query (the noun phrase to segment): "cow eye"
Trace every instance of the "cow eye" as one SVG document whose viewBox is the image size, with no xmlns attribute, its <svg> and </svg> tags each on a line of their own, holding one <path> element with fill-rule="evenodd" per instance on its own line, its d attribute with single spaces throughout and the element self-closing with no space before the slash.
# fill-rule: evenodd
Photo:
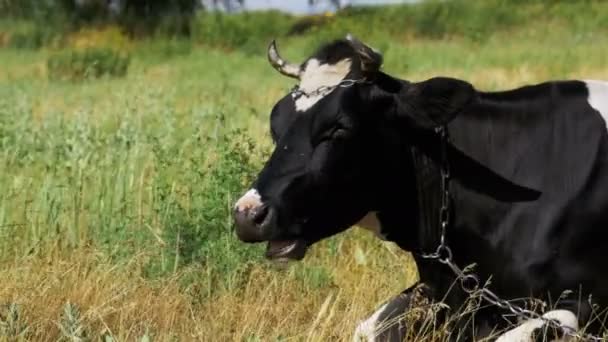
<svg viewBox="0 0 608 342">
<path fill-rule="evenodd" d="M 328 125 L 327 127 L 314 136 L 312 141 L 312 145 L 317 146 L 323 143 L 329 143 L 337 140 L 341 140 L 349 134 L 349 130 L 347 126 L 338 122 L 334 122 L 331 126 Z"/>
<path fill-rule="evenodd" d="M 348 132 L 346 128 L 344 126 L 340 125 L 335 125 L 324 133 L 319 140 L 319 142 L 321 142 L 336 139 L 340 139 L 346 136 Z"/>
<path fill-rule="evenodd" d="M 348 132 L 346 128 L 341 127 L 337 127 L 337 128 L 333 130 L 332 135 L 331 133 L 332 138 L 337 139 L 346 137 L 346 136 Z"/>
</svg>

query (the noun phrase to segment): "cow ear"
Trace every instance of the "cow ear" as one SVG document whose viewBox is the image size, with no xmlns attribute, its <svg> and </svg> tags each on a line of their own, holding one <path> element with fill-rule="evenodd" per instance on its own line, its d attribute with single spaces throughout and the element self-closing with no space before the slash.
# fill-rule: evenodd
<svg viewBox="0 0 608 342">
<path fill-rule="evenodd" d="M 412 83 L 407 86 L 400 95 L 400 100 L 403 104 L 402 113 L 412 119 L 416 124 L 425 128 L 434 128 L 446 124 L 467 107 L 475 97 L 476 92 L 472 85 L 464 81 L 451 78 L 441 77 L 436 77 L 425 81 L 416 83 Z"/>
<path fill-rule="evenodd" d="M 351 45 L 358 55 L 360 59 L 361 65 L 361 70 L 368 73 L 374 73 L 378 72 L 383 62 L 383 57 L 381 53 L 365 44 L 349 33 L 346 37 L 347 42 Z"/>
</svg>

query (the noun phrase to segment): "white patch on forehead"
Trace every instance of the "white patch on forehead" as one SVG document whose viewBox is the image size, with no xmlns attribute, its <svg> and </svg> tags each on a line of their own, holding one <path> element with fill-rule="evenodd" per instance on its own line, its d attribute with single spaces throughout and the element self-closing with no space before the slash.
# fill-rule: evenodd
<svg viewBox="0 0 608 342">
<path fill-rule="evenodd" d="M 532 335 L 535 330 L 542 327 L 546 323 L 540 319 L 532 319 L 523 323 L 519 326 L 501 335 L 495 342 L 532 342 Z M 543 315 L 544 318 L 556 320 L 562 325 L 568 327 L 574 331 L 578 330 L 578 320 L 576 316 L 573 312 L 566 310 L 552 310 Z M 564 342 L 573 340 L 570 336 L 566 335 L 562 338 L 551 340 L 553 342 Z"/>
<path fill-rule="evenodd" d="M 379 220 L 377 216 L 377 212 L 370 212 L 355 225 L 359 227 L 370 231 L 382 240 L 386 240 L 386 237 L 382 233 L 381 225 Z"/>
<path fill-rule="evenodd" d="M 308 61 L 305 68 L 301 74 L 299 87 L 303 92 L 308 93 L 312 92 L 322 87 L 330 87 L 339 84 L 351 70 L 351 59 L 344 59 L 334 64 L 321 64 L 318 60 L 313 58 Z M 329 93 L 323 93 L 321 94 L 315 94 L 311 96 L 303 95 L 299 97 L 295 100 L 295 106 L 297 111 L 306 111 L 321 99 Z"/>
<path fill-rule="evenodd" d="M 608 128 L 608 82 L 604 81 L 594 80 L 585 80 L 586 85 L 589 93 L 588 98 L 588 104 L 601 114 Z"/>
<path fill-rule="evenodd" d="M 261 197 L 256 189 L 250 189 L 237 201 L 235 205 L 235 209 L 239 211 L 244 211 L 252 208 L 256 208 L 262 205 Z"/>
</svg>

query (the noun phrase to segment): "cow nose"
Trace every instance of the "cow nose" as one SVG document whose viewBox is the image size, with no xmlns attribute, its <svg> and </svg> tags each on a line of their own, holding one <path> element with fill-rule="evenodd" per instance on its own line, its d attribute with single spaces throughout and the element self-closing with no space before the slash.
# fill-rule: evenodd
<svg viewBox="0 0 608 342">
<path fill-rule="evenodd" d="M 266 229 L 273 214 L 273 209 L 267 205 L 261 205 L 256 207 L 249 207 L 243 208 L 235 207 L 234 214 L 234 218 L 236 226 L 236 232 L 239 239 L 245 242 L 257 242 L 264 241 L 264 237 Z"/>
<path fill-rule="evenodd" d="M 254 208 L 246 208 L 242 209 L 237 207 L 234 213 L 236 224 L 239 226 L 258 226 L 262 225 L 269 212 L 269 207 L 266 205 L 262 205 Z"/>
</svg>

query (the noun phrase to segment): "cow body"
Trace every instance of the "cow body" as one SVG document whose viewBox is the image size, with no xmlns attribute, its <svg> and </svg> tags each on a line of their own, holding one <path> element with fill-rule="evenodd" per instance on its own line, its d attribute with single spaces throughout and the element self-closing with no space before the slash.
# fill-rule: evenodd
<svg viewBox="0 0 608 342">
<path fill-rule="evenodd" d="M 455 180 L 453 186 L 454 223 L 448 232 L 448 240 L 456 261 L 461 267 L 475 263 L 475 271 L 483 281 L 492 277 L 490 288 L 506 299 L 532 297 L 551 302 L 554 309 L 565 308 L 577 314 L 584 313 L 580 323 L 587 324 L 590 315 L 579 299 L 587 300 L 590 295 L 594 303 L 608 304 L 608 277 L 604 263 L 608 238 L 608 191 L 604 190 L 608 182 L 608 137 L 605 118 L 608 99 L 608 82 L 559 81 L 530 86 L 505 92 L 479 93 L 478 99 L 448 125 L 453 146 L 513 182 L 538 190 L 543 194 L 537 200 L 530 202 L 507 203 L 493 199 L 490 195 L 477 193 Z M 440 263 L 415 256 L 421 281 L 436 290 L 435 299 L 456 308 L 463 304 L 466 296 L 456 291 L 446 295 L 452 272 Z M 389 313 L 383 306 L 371 321 L 387 322 L 404 313 L 393 305 Z M 380 236 L 399 229 L 399 222 L 383 221 L 384 216 L 398 216 L 379 212 Z M 382 326 L 367 320 L 358 335 L 370 335 L 369 326 Z M 402 238 L 393 236 L 392 241 L 406 246 L 411 235 Z M 385 329 L 384 334 L 399 335 L 396 327 Z M 560 301 L 567 290 L 574 292 Z M 527 333 L 531 330 L 521 329 L 515 333 Z M 508 342 L 512 333 L 502 339 Z M 491 322 L 490 326 L 496 327 L 499 322 Z"/>
<path fill-rule="evenodd" d="M 608 237 L 608 191 L 602 190 L 608 183 L 608 136 L 604 116 L 608 114 L 608 84 L 600 81 L 554 81 L 501 92 L 481 92 L 465 81 L 441 77 L 415 83 L 395 78 L 380 71 L 381 55 L 353 38 L 326 45 L 304 63 L 296 66 L 281 59 L 273 43 L 269 50 L 269 61 L 283 74 L 301 80 L 300 89 L 287 95 L 274 106 L 271 116 L 271 132 L 276 148 L 251 188 L 235 205 L 236 234 L 245 242 L 268 242 L 267 258 L 301 259 L 313 243 L 344 230 L 361 220 L 383 238 L 414 254 L 426 300 L 443 303 L 448 309 L 437 314 L 438 322 L 463 308 L 470 296 L 455 284 L 455 274 L 441 262 L 421 257 L 425 253 L 434 252 L 439 243 L 439 215 L 442 169 L 448 164 L 452 174 L 450 182 L 451 218 L 446 237 L 453 254 L 453 261 L 462 267 L 475 263 L 474 273 L 503 299 L 535 298 L 551 305 L 546 316 L 574 329 L 589 324 L 595 305 L 608 306 L 608 275 L 602 272 Z M 484 302 L 480 308 L 460 314 L 453 324 L 452 340 L 470 340 L 488 336 L 510 327 L 502 309 Z M 358 335 L 374 339 L 377 327 L 414 306 L 413 289 L 408 289 L 359 326 Z M 526 340 L 543 322 L 534 321 L 506 333 L 500 341 Z M 381 336 L 402 339 L 411 327 L 401 324 Z M 444 146 L 436 133 L 437 127 L 446 127 L 449 137 L 446 160 L 441 152 Z M 599 331 L 601 324 L 590 325 L 590 331 Z"/>
<path fill-rule="evenodd" d="M 519 203 L 507 203 L 496 201 L 488 196 L 481 196 L 454 182 L 454 203 L 455 221 L 449 236 L 462 263 L 477 262 L 481 273 L 494 274 L 495 286 L 504 294 L 522 295 L 524 287 L 532 295 L 540 294 L 548 289 L 556 296 L 565 289 L 575 290 L 582 284 L 587 284 L 583 290 L 593 294 L 599 300 L 608 301 L 608 274 L 603 275 L 605 250 L 600 247 L 608 242 L 608 190 L 608 138 L 605 121 L 600 113 L 590 105 L 587 83 L 572 81 L 568 82 L 552 82 L 502 93 L 480 93 L 479 100 L 451 122 L 449 128 L 453 144 L 467 155 L 513 182 L 540 191 L 542 195 L 535 201 Z M 603 97 L 608 100 L 607 87 Z"/>
</svg>

